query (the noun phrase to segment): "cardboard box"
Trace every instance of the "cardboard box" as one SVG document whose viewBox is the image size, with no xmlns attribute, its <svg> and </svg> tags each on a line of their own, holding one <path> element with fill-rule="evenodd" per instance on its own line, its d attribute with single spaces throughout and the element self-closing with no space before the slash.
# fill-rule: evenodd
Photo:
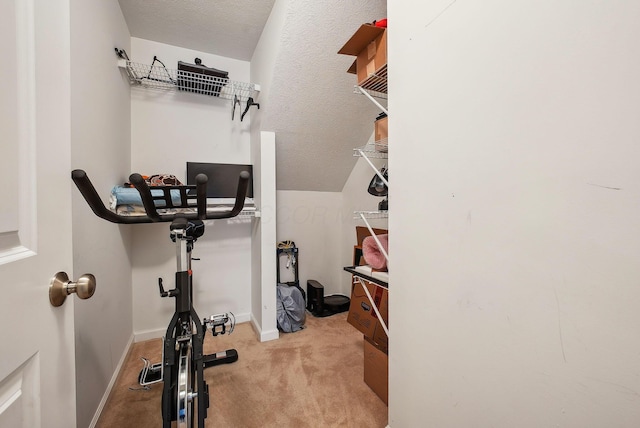
<svg viewBox="0 0 640 428">
<path fill-rule="evenodd" d="M 374 124 L 374 131 L 375 141 L 379 141 L 388 138 L 388 116 L 384 117 L 376 120 Z"/>
<path fill-rule="evenodd" d="M 369 24 L 363 24 L 345 44 L 338 53 L 348 55 L 356 56 L 356 59 L 347 72 L 357 74 L 357 79 L 359 85 L 370 76 L 387 64 L 387 50 L 386 29 Z"/>
<path fill-rule="evenodd" d="M 388 336 L 382 327 L 381 323 L 378 320 L 374 328 L 374 332 L 372 338 L 373 342 L 380 348 L 385 352 L 388 352 Z M 388 314 L 388 290 L 385 289 L 385 292 L 382 299 L 380 301 L 379 312 L 380 312 L 387 327 L 389 329 Z"/>
<path fill-rule="evenodd" d="M 357 244 L 356 245 L 361 247 L 364 239 L 365 238 L 372 235 L 371 234 L 368 227 L 364 226 L 356 226 L 356 240 Z M 388 233 L 388 229 L 372 228 L 373 232 L 377 235 L 385 234 Z"/>
<path fill-rule="evenodd" d="M 374 123 L 374 135 L 375 147 L 376 151 L 384 152 L 388 152 L 388 116 L 378 119 Z"/>
<path fill-rule="evenodd" d="M 388 405 L 388 354 L 375 345 L 372 341 L 365 337 L 364 340 L 364 381 L 381 399 L 384 403 Z"/>
<path fill-rule="evenodd" d="M 346 320 L 368 338 L 375 341 L 382 347 L 386 349 L 388 345 L 388 339 L 368 298 L 361 284 L 357 282 L 352 289 L 349 312 Z M 384 322 L 388 325 L 388 290 L 367 281 L 364 281 L 381 315 Z"/>
</svg>

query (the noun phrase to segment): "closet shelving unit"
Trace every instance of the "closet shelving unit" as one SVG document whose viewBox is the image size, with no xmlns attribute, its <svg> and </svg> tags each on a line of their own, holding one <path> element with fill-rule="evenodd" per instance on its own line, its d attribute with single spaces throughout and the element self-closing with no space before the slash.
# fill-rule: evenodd
<svg viewBox="0 0 640 428">
<path fill-rule="evenodd" d="M 235 81 L 230 79 L 173 69 L 166 68 L 160 64 L 155 65 L 142 64 L 122 59 L 117 62 L 119 67 L 125 70 L 131 84 L 150 89 L 169 91 L 179 91 L 194 92 L 199 94 L 217 97 L 234 101 L 237 99 L 241 104 L 247 103 L 250 98 L 257 99 L 260 89 L 258 84 Z"/>
<path fill-rule="evenodd" d="M 354 86 L 354 92 L 363 95 L 376 105 L 378 108 L 388 115 L 388 110 L 377 99 L 387 100 L 387 66 L 386 64 L 372 74 L 359 85 Z M 353 156 L 364 158 L 377 175 L 384 183 L 389 188 L 388 182 L 370 159 L 388 159 L 387 144 L 387 138 L 381 140 L 369 143 L 364 146 L 353 149 Z M 356 266 L 351 267 L 345 267 L 344 270 L 352 274 L 355 281 L 359 281 L 378 318 L 380 324 L 388 337 L 389 334 L 388 327 L 379 312 L 373 298 L 370 293 L 364 282 L 367 281 L 388 289 L 388 282 L 370 275 L 365 274 L 357 270 Z M 388 211 L 358 211 L 354 212 L 354 219 L 360 220 L 365 224 L 388 263 L 389 258 L 387 253 L 381 244 L 368 220 L 373 219 L 383 219 L 388 218 Z"/>
<path fill-rule="evenodd" d="M 388 115 L 388 110 L 377 99 L 387 99 L 387 66 L 386 64 L 372 74 L 359 85 L 355 86 L 354 91 L 364 95 L 380 109 Z M 369 143 L 362 147 L 354 148 L 354 156 L 364 158 L 369 165 L 386 186 L 389 187 L 389 183 L 370 159 L 388 159 L 388 154 L 387 149 L 388 143 L 387 138 Z M 381 245 L 367 219 L 375 219 L 388 218 L 388 211 L 356 211 L 354 218 L 358 219 L 363 221 L 369 230 L 388 262 L 388 255 Z"/>
</svg>

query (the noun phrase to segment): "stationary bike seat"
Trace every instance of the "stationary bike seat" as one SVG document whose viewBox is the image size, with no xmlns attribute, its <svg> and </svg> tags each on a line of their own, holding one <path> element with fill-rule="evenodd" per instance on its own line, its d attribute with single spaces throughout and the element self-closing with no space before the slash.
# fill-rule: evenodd
<svg viewBox="0 0 640 428">
<path fill-rule="evenodd" d="M 203 235 L 205 231 L 205 227 L 202 220 L 195 219 L 189 220 L 185 218 L 177 218 L 172 221 L 170 226 L 170 230 L 182 229 L 186 231 L 185 232 L 186 236 L 195 240 Z"/>
</svg>

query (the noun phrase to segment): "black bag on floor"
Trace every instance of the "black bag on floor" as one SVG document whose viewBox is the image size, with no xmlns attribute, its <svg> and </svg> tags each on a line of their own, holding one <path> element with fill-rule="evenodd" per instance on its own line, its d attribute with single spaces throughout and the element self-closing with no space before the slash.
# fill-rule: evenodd
<svg viewBox="0 0 640 428">
<path fill-rule="evenodd" d="M 284 284 L 277 284 L 277 320 L 278 328 L 284 332 L 295 332 L 303 329 L 306 315 L 306 303 L 301 291 L 297 287 Z"/>
</svg>

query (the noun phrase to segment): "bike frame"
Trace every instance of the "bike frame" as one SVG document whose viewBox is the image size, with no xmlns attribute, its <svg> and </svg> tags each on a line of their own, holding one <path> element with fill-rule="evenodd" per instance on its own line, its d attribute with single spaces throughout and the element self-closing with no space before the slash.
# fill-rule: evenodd
<svg viewBox="0 0 640 428">
<path fill-rule="evenodd" d="M 203 345 L 205 330 L 192 304 L 192 292 L 191 251 L 193 247 L 193 239 L 186 236 L 186 229 L 173 229 L 170 234 L 176 245 L 177 270 L 175 276 L 175 282 L 176 286 L 174 295 L 175 301 L 175 311 L 167 329 L 164 342 L 163 375 L 164 387 L 162 401 L 163 428 L 170 428 L 172 420 L 176 420 L 179 415 L 173 415 L 176 410 L 176 390 L 173 386 L 178 380 L 178 363 L 177 358 L 182 354 L 175 351 L 184 346 L 191 346 L 192 362 L 189 375 L 196 384 L 192 386 L 198 396 L 191 398 L 197 400 L 197 427 L 203 428 L 209 404 L 208 388 L 204 380 L 203 351 Z"/>
<path fill-rule="evenodd" d="M 209 404 L 209 391 L 203 375 L 203 368 L 236 361 L 238 357 L 234 349 L 210 355 L 203 355 L 203 343 L 208 322 L 211 326 L 213 335 L 225 334 L 225 324 L 229 318 L 227 314 L 213 315 L 209 321 L 201 322 L 192 304 L 192 286 L 191 253 L 195 240 L 204 233 L 204 226 L 200 221 L 208 219 L 222 219 L 235 217 L 242 211 L 250 177 L 247 171 L 240 172 L 234 207 L 227 211 L 208 212 L 206 204 L 207 175 L 201 174 L 195 177 L 196 185 L 178 186 L 154 186 L 154 190 L 162 191 L 162 195 L 154 196 L 143 177 L 136 173 L 130 175 L 129 180 L 139 192 L 146 214 L 141 216 L 125 216 L 117 214 L 106 207 L 84 170 L 77 169 L 71 172 L 71 178 L 96 216 L 113 223 L 130 224 L 161 222 L 171 222 L 171 237 L 176 245 L 177 271 L 175 277 L 175 289 L 164 291 L 161 278 L 159 284 L 161 297 L 175 297 L 175 311 L 167 328 L 163 346 L 161 369 L 163 383 L 162 406 L 163 428 L 169 428 L 173 420 L 178 420 L 179 399 L 189 404 L 185 411 L 190 428 L 195 424 L 191 417 L 196 417 L 198 428 L 203 428 Z M 179 391 L 179 368 L 184 358 L 188 369 L 186 384 L 193 390 Z M 143 358 L 145 364 L 139 380 L 141 384 L 146 385 L 156 382 L 147 382 L 146 375 L 156 367 Z M 172 191 L 179 192 L 181 202 L 173 203 Z M 160 214 L 156 208 L 156 201 L 162 201 L 165 209 Z M 198 231 L 188 226 L 196 224 L 202 227 Z M 192 414 L 197 404 L 197 416 Z M 234 319 L 229 332 L 233 331 Z"/>
</svg>

